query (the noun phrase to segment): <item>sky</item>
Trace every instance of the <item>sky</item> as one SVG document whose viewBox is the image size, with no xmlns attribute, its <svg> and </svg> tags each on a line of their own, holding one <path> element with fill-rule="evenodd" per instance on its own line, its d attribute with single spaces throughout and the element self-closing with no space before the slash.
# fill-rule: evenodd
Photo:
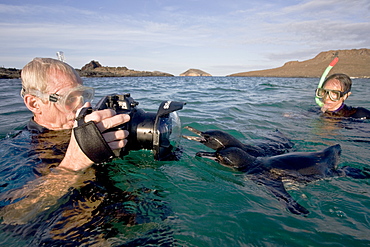
<svg viewBox="0 0 370 247">
<path fill-rule="evenodd" d="M 63 51 L 66 62 L 75 68 L 80 68 L 92 60 L 98 61 L 101 65 L 114 67 L 125 66 L 130 69 L 142 71 L 163 71 L 177 76 L 190 68 L 200 69 L 215 76 L 223 76 L 235 73 L 280 67 L 289 61 L 302 61 L 313 58 L 322 51 L 350 49 L 370 48 L 370 0 L 308 0 L 304 1 L 288 0 L 112 0 L 99 1 L 89 0 L 7 0 L 0 0 L 0 66 L 8 68 L 21 68 L 35 57 L 48 57 L 57 58 L 56 52 Z"/>
</svg>

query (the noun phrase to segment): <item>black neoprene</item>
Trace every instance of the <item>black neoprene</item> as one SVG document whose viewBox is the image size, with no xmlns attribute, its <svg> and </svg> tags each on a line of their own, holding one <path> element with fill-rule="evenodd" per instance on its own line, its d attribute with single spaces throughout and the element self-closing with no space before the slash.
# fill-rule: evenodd
<svg viewBox="0 0 370 247">
<path fill-rule="evenodd" d="M 73 128 L 75 138 L 79 146 L 86 156 L 91 160 L 96 163 L 100 163 L 108 161 L 115 157 L 113 152 L 99 130 L 96 125 L 94 121 L 85 122 L 84 118 L 91 110 L 91 108 L 83 108 L 80 113 L 77 119 L 78 123 L 78 127 Z"/>
</svg>

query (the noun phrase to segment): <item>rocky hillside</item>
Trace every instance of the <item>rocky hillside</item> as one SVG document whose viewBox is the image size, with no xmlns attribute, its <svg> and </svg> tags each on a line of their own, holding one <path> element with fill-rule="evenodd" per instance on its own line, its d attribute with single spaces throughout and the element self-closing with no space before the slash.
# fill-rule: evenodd
<svg viewBox="0 0 370 247">
<path fill-rule="evenodd" d="M 208 73 L 198 69 L 188 69 L 188 70 L 180 74 L 179 76 L 212 76 L 212 75 Z"/>
<path fill-rule="evenodd" d="M 335 66 L 330 72 L 330 74 L 337 73 L 345 73 L 351 77 L 364 78 L 370 78 L 370 49 L 354 49 L 350 50 L 334 50 L 320 53 L 312 59 L 300 62 L 298 61 L 293 61 L 285 63 L 282 67 L 271 69 L 238 73 L 230 75 L 228 76 L 262 77 L 320 77 L 335 55 L 338 55 L 339 59 L 338 63 Z"/>
<path fill-rule="evenodd" d="M 20 78 L 20 74 L 21 70 L 14 68 L 4 68 L 0 67 L 0 79 L 9 79 Z"/>
<path fill-rule="evenodd" d="M 335 55 L 338 55 L 339 61 L 336 65 L 330 72 L 330 74 L 337 73 L 344 73 L 353 78 L 370 78 L 370 49 L 364 49 L 340 50 L 333 50 L 319 53 L 316 57 L 305 61 L 291 61 L 286 63 L 281 67 L 270 69 L 238 73 L 229 75 L 227 76 L 260 77 L 320 77 Z M 156 71 L 152 72 L 146 71 L 139 71 L 131 70 L 126 67 L 105 67 L 96 61 L 92 61 L 76 71 L 78 71 L 82 77 L 131 77 L 154 76 L 173 76 L 172 74 Z M 0 79 L 20 78 L 20 69 L 10 68 L 0 68 Z M 182 76 L 213 76 L 199 69 L 190 69 L 179 75 Z"/>
<path fill-rule="evenodd" d="M 80 69 L 76 69 L 81 77 L 144 77 L 153 76 L 157 77 L 168 76 L 173 76 L 172 74 L 156 71 L 152 72 L 146 71 L 139 71 L 131 70 L 126 67 L 103 67 L 99 62 L 95 61 L 91 61 L 91 62 L 87 64 Z M 21 70 L 13 68 L 0 68 L 0 79 L 11 79 L 20 78 Z"/>
<path fill-rule="evenodd" d="M 159 76 L 173 76 L 172 74 L 156 71 L 152 72 L 146 71 L 139 71 L 131 70 L 126 67 L 104 67 L 97 61 L 91 61 L 91 62 L 82 67 L 80 71 L 79 69 L 78 71 L 82 77 L 138 77 Z"/>
</svg>

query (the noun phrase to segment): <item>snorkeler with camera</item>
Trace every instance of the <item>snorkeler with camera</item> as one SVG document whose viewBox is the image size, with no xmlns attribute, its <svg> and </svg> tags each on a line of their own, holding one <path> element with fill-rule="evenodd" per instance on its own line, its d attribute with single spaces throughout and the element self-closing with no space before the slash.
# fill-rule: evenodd
<svg viewBox="0 0 370 247">
<path fill-rule="evenodd" d="M 109 204 L 118 201 L 118 205 L 131 198 L 113 186 L 105 179 L 98 179 L 97 174 L 104 173 L 104 165 L 100 166 L 97 164 L 110 161 L 115 157 L 122 157 L 132 150 L 148 149 L 153 151 L 155 160 L 165 160 L 174 159 L 171 152 L 176 148 L 171 145 L 170 138 L 176 127 L 181 128 L 178 117 L 174 112 L 183 108 L 184 102 L 164 101 L 159 107 L 157 113 L 148 113 L 138 108 L 138 103 L 128 94 L 121 95 L 117 94 L 109 95 L 100 100 L 93 109 L 91 105 L 94 95 L 94 88 L 84 86 L 79 74 L 69 65 L 59 60 L 48 58 L 35 58 L 24 67 L 21 72 L 22 86 L 21 94 L 27 107 L 33 114 L 26 127 L 11 140 L 9 156 L 18 155 L 26 158 L 22 160 L 6 159 L 4 155 L 3 167 L 14 167 L 14 169 L 1 169 L 0 174 L 3 178 L 11 178 L 16 185 L 0 184 L 0 219 L 2 224 L 14 225 L 25 224 L 34 220 L 42 212 L 49 209 L 63 197 L 70 198 L 64 201 L 79 201 L 78 209 L 70 208 L 81 215 L 81 225 L 88 223 L 93 216 L 91 206 L 109 208 Z M 126 213 L 124 208 L 116 208 L 112 214 L 129 218 L 127 221 L 133 222 L 131 215 Z M 84 195 L 79 189 L 88 187 L 85 191 L 93 195 Z M 70 199 L 71 194 L 78 198 Z"/>
<path fill-rule="evenodd" d="M 27 108 L 34 114 L 25 128 L 13 138 L 11 145 L 17 146 L 21 148 L 8 150 L 11 154 L 17 156 L 19 152 L 27 160 L 11 161 L 16 169 L 2 172 L 1 177 L 7 177 L 22 178 L 13 182 L 19 185 L 14 188 L 6 186 L 2 186 L 1 200 L 3 205 L 0 212 L 3 224 L 26 224 L 40 213 L 56 203 L 58 199 L 67 194 L 70 188 L 76 188 L 80 180 L 84 181 L 94 179 L 94 171 L 90 168 L 94 163 L 81 149 L 76 140 L 74 132 L 70 130 L 76 126 L 76 113 L 81 106 L 90 107 L 94 94 L 94 88 L 85 87 L 78 73 L 69 65 L 59 60 L 48 58 L 36 58 L 23 67 L 21 74 L 22 84 L 21 95 Z M 117 114 L 113 109 L 105 109 L 100 111 L 94 111 L 83 119 L 87 122 L 92 121 L 99 133 L 130 121 L 130 116 L 126 114 Z M 101 135 L 105 142 L 112 150 L 123 148 L 127 143 L 126 137 L 130 134 L 127 130 L 118 129 Z M 6 167 L 12 165 L 4 162 L 2 166 Z"/>
<path fill-rule="evenodd" d="M 47 131 L 53 131 L 73 128 L 75 123 L 76 112 L 82 105 L 89 106 L 94 96 L 94 89 L 88 87 L 84 87 L 82 81 L 77 72 L 67 64 L 55 59 L 47 58 L 36 58 L 23 68 L 21 73 L 22 83 L 22 89 L 21 94 L 28 109 L 33 113 L 33 117 L 27 125 L 27 130 L 40 133 Z M 75 139 L 73 132 L 64 157 L 56 169 L 64 169 L 74 171 L 80 171 L 91 166 L 94 162 L 87 157 L 81 150 Z M 101 111 L 96 111 L 88 116 L 86 116 L 86 121 L 94 121 L 100 132 L 101 132 L 129 121 L 130 119 L 128 115 L 118 115 L 112 110 L 108 109 Z M 124 130 L 119 130 L 102 135 L 112 150 L 124 147 L 127 142 L 125 139 L 129 133 Z"/>
</svg>

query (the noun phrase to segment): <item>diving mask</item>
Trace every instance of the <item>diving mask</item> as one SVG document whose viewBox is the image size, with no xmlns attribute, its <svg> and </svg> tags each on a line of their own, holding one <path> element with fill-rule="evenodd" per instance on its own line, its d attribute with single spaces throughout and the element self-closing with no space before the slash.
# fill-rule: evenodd
<svg viewBox="0 0 370 247">
<path fill-rule="evenodd" d="M 332 90 L 321 88 L 317 88 L 316 91 L 316 97 L 319 98 L 324 98 L 328 95 L 331 100 L 334 101 L 339 101 L 343 96 L 349 92 L 350 91 L 343 92 L 336 90 Z"/>
<path fill-rule="evenodd" d="M 78 86 L 70 89 L 61 95 L 60 94 L 52 93 L 54 94 L 43 93 L 39 91 L 37 91 L 33 94 L 37 97 L 48 100 L 48 101 L 53 102 L 59 105 L 66 112 L 70 112 L 75 110 L 83 106 L 86 102 L 90 102 L 93 100 L 94 96 L 94 88 L 90 87 L 86 87 L 81 85 Z"/>
</svg>

